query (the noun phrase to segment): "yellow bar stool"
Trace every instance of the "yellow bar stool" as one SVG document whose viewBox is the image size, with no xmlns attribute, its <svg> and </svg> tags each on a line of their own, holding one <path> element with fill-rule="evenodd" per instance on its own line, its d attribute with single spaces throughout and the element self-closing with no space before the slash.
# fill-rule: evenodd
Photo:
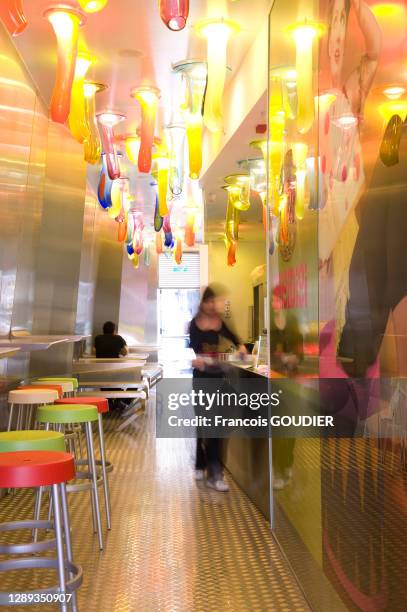
<svg viewBox="0 0 407 612">
<path fill-rule="evenodd" d="M 95 406 L 83 404 L 76 404 L 74 405 L 48 405 L 37 407 L 36 418 L 36 422 L 45 425 L 46 430 L 52 428 L 61 430 L 68 425 L 72 430 L 72 425 L 79 424 L 84 427 L 85 431 L 87 455 L 85 459 L 88 467 L 88 471 L 84 472 L 76 470 L 76 478 L 88 480 L 87 482 L 76 484 L 67 484 L 67 492 L 77 492 L 90 489 L 91 495 L 92 511 L 94 531 L 98 533 L 98 537 L 100 550 L 103 550 L 103 539 L 101 522 L 100 506 L 98 492 L 98 485 L 103 484 L 103 479 L 98 477 L 94 450 L 92 424 L 98 421 L 98 411 Z"/>
<path fill-rule="evenodd" d="M 77 390 L 79 386 L 78 380 L 76 377 L 56 376 L 51 376 L 49 377 L 41 377 L 37 379 L 40 381 L 47 382 L 52 382 L 54 381 L 58 383 L 57 381 L 61 381 L 70 382 L 73 384 L 73 395 L 76 395 Z"/>
<path fill-rule="evenodd" d="M 51 381 L 44 381 L 39 379 L 35 379 L 29 384 L 39 386 L 46 384 L 54 384 L 59 385 L 62 389 L 64 397 L 69 397 L 73 396 L 75 390 L 73 382 L 69 380 L 63 380 L 63 379 Z"/>
<path fill-rule="evenodd" d="M 17 409 L 16 425 L 15 429 L 28 429 L 32 421 L 35 408 L 44 404 L 51 404 L 58 399 L 59 395 L 57 390 L 45 389 L 16 389 L 9 392 L 8 396 L 9 412 L 8 426 L 7 429 L 9 432 L 12 428 L 15 409 Z"/>
</svg>

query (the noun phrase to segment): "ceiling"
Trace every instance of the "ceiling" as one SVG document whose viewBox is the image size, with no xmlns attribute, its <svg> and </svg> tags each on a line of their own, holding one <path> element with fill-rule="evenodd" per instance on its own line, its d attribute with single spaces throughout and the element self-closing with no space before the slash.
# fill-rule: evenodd
<svg viewBox="0 0 407 612">
<path fill-rule="evenodd" d="M 178 91 L 177 78 L 171 71 L 172 64 L 188 57 L 205 58 L 207 44 L 194 33 L 193 25 L 199 20 L 208 17 L 230 17 L 238 22 L 242 29 L 239 35 L 229 41 L 228 62 L 233 71 L 237 70 L 245 54 L 252 43 L 258 29 L 268 13 L 271 0 L 190 0 L 190 15 L 186 28 L 180 32 L 170 32 L 160 20 L 158 0 L 110 0 L 101 12 L 87 15 L 87 22 L 80 30 L 90 51 L 97 60 L 88 73 L 89 78 L 106 83 L 109 89 L 97 95 L 97 110 L 108 107 L 125 112 L 127 119 L 116 129 L 120 133 L 134 131 L 139 125 L 139 104 L 129 96 L 131 88 L 143 84 L 158 86 L 162 93 L 159 110 L 159 129 L 171 121 L 172 107 Z M 43 17 L 44 12 L 53 2 L 49 0 L 25 0 L 25 10 L 29 25 L 23 34 L 15 39 L 15 43 L 47 104 L 50 99 L 54 81 L 56 60 L 56 42 L 51 26 Z M 64 0 L 64 4 L 79 6 L 74 0 Z"/>
</svg>

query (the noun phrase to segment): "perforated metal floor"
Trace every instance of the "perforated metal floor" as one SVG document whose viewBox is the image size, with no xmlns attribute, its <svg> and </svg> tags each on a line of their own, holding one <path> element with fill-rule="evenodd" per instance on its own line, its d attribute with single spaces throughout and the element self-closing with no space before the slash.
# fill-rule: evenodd
<svg viewBox="0 0 407 612">
<path fill-rule="evenodd" d="M 309 609 L 275 542 L 263 517 L 232 481 L 229 494 L 217 493 L 193 481 L 193 440 L 156 440 L 154 429 L 154 400 L 150 399 L 147 415 L 140 418 L 137 424 L 120 433 L 114 431 L 116 423 L 113 417 L 108 419 L 106 440 L 109 460 L 114 463 L 114 471 L 111 475 L 113 526 L 102 553 L 98 551 L 97 538 L 91 532 L 91 516 L 87 492 L 70 495 L 70 512 L 73 530 L 75 561 L 83 566 L 84 582 L 79 592 L 79 609 L 88 612 L 143 612 L 304 611 Z M 31 514 L 32 500 L 28 492 L 0 500 L 0 521 L 10 520 Z M 32 576 L 10 574 L 0 576 L 1 590 L 22 590 L 34 585 Z M 44 580 L 44 574 L 37 573 L 35 581 Z M 36 609 L 51 610 L 56 607 L 45 606 Z"/>
</svg>

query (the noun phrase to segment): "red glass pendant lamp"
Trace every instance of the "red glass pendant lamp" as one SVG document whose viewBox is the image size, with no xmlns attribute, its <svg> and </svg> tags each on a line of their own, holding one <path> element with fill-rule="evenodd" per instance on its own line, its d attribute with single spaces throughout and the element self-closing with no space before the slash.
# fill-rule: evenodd
<svg viewBox="0 0 407 612">
<path fill-rule="evenodd" d="M 172 31 L 180 31 L 185 27 L 189 13 L 189 0 L 160 0 L 160 16 L 165 25 Z"/>
</svg>

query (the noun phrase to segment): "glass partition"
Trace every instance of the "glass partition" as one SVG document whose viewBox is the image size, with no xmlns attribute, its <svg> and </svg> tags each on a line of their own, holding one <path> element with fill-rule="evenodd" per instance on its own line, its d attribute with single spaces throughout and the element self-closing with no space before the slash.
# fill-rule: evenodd
<svg viewBox="0 0 407 612">
<path fill-rule="evenodd" d="M 407 474 L 406 469 L 407 411 L 405 373 L 407 366 L 407 271 L 404 263 L 407 231 L 407 80 L 405 47 L 407 19 L 405 2 L 378 3 L 372 0 L 275 0 L 270 15 L 269 42 L 269 133 L 267 147 L 268 193 L 268 271 L 270 364 L 273 374 L 290 378 L 301 402 L 315 402 L 315 411 L 330 411 L 337 425 L 335 438 L 272 439 L 273 505 L 273 529 L 314 610 L 403 610 L 407 608 L 407 587 L 400 571 L 406 561 Z"/>
</svg>

